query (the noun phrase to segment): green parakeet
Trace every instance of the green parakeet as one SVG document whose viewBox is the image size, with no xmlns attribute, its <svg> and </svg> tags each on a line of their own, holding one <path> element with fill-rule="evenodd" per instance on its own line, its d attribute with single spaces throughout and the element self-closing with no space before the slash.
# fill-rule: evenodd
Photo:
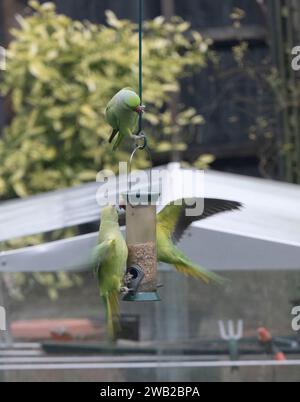
<svg viewBox="0 0 300 402">
<path fill-rule="evenodd" d="M 242 205 L 238 202 L 219 199 L 215 199 L 205 198 L 204 203 L 204 209 L 201 216 L 186 216 L 185 212 L 186 208 L 191 208 L 192 203 L 195 199 L 186 200 L 187 204 L 183 200 L 179 200 L 182 205 L 173 205 L 180 202 L 176 201 L 164 207 L 157 217 L 157 255 L 158 261 L 173 265 L 178 271 L 185 274 L 201 280 L 208 284 L 211 282 L 223 283 L 225 281 L 218 275 L 205 269 L 192 261 L 181 252 L 175 245 L 180 239 L 185 231 L 192 222 L 207 218 L 218 213 L 239 209 Z"/>
<path fill-rule="evenodd" d="M 110 144 L 117 134 L 117 138 L 113 146 L 114 151 L 118 148 L 124 137 L 129 136 L 133 136 L 133 132 L 137 125 L 139 114 L 143 112 L 143 107 L 141 103 L 140 97 L 130 88 L 124 88 L 117 93 L 109 102 L 105 112 L 107 121 L 113 129 L 113 131 L 109 139 Z"/>
<path fill-rule="evenodd" d="M 181 273 L 200 279 L 206 283 L 214 282 L 223 283 L 225 280 L 218 275 L 200 266 L 192 261 L 179 250 L 175 245 L 181 238 L 185 231 L 191 223 L 210 217 L 216 214 L 228 211 L 237 210 L 241 208 L 242 204 L 238 202 L 220 199 L 213 199 L 209 198 L 201 199 L 190 198 L 185 201 L 181 200 L 174 201 L 162 209 L 157 216 L 157 257 L 158 261 L 173 265 Z M 203 213 L 199 216 L 186 216 L 185 211 L 193 207 L 193 203 L 204 201 L 204 208 Z M 125 219 L 124 215 L 120 215 L 119 222 L 121 226 L 125 225 Z"/>
<path fill-rule="evenodd" d="M 108 333 L 110 338 L 114 339 L 115 328 L 119 321 L 119 304 L 118 297 L 122 286 L 123 278 L 126 266 L 128 251 L 126 243 L 121 233 L 118 221 L 118 212 L 114 206 L 107 206 L 102 209 L 101 216 L 101 220 L 98 239 L 98 243 L 93 252 L 93 257 L 92 261 L 97 278 L 101 297 L 103 298 L 106 310 Z"/>
</svg>

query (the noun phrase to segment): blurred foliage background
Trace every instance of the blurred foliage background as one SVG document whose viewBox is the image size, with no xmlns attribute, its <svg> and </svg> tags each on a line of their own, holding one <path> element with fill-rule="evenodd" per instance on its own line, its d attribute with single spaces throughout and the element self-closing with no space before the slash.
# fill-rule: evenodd
<svg viewBox="0 0 300 402">
<path fill-rule="evenodd" d="M 7 199 L 26 196 L 95 180 L 97 171 L 106 168 L 117 170 L 119 161 L 128 160 L 133 144 L 124 142 L 123 147 L 113 154 L 108 140 L 111 130 L 104 118 L 104 110 L 109 100 L 120 88 L 130 86 L 137 90 L 138 76 L 138 40 L 137 25 L 129 20 L 121 20 L 111 11 L 106 12 L 107 21 L 105 25 L 76 21 L 57 12 L 54 3 L 41 4 L 35 0 L 28 2 L 33 12 L 28 16 L 17 15 L 18 27 L 11 31 L 13 37 L 7 52 L 7 68 L 0 87 L 3 96 L 11 98 L 12 119 L 0 139 L 0 199 Z M 180 91 L 180 79 L 190 75 L 195 71 L 205 67 L 209 56 L 209 40 L 205 39 L 197 32 L 190 29 L 190 24 L 175 16 L 168 22 L 162 17 L 144 23 L 144 103 L 148 106 L 145 115 L 146 131 L 150 139 L 150 147 L 156 152 L 172 152 L 176 150 L 184 150 L 187 145 L 181 135 L 178 142 L 172 141 L 172 133 L 203 123 L 203 119 L 193 108 L 181 103 L 176 106 L 178 112 L 175 127 L 169 105 L 174 94 Z M 22 298 L 22 289 L 36 283 L 46 288 L 50 298 L 56 298 L 60 290 L 81 283 L 80 275 L 34 273 L 25 275 L 20 273 L 15 275 L 4 275 L 6 284 L 14 298 Z M 61 231 L 14 240 L 2 246 L 6 248 L 17 248 L 75 235 L 78 231 L 75 227 Z M 205 167 L 213 159 L 209 154 L 196 160 L 197 166 Z M 135 160 L 138 168 L 148 167 L 149 161 L 140 155 Z"/>
<path fill-rule="evenodd" d="M 185 165 L 206 168 L 213 163 L 214 168 L 300 183 L 299 87 L 296 73 L 291 70 L 291 48 L 300 41 L 296 15 L 300 8 L 294 0 L 256 0 L 224 1 L 220 7 L 214 2 L 197 2 L 188 0 L 180 3 L 181 11 L 194 24 L 210 14 L 219 25 L 202 36 L 200 26 L 192 30 L 191 23 L 179 17 L 159 17 L 145 21 L 144 46 L 144 102 L 147 106 L 145 116 L 146 129 L 154 155 L 169 155 L 162 160 L 172 160 L 175 153 Z M 29 1 L 30 9 L 17 16 L 17 26 L 13 29 L 7 55 L 7 71 L 2 76 L 0 91 L 10 102 L 11 117 L 0 138 L 0 200 L 26 196 L 95 180 L 97 171 L 104 168 L 116 169 L 119 160 L 127 160 L 132 149 L 132 143 L 124 143 L 119 152 L 113 153 L 107 140 L 111 130 L 104 120 L 104 109 L 109 99 L 122 87 L 129 86 L 137 90 L 138 70 L 138 42 L 137 25 L 128 19 L 120 19 L 111 11 L 106 11 L 106 21 L 95 23 L 73 19 L 57 11 L 54 3 Z M 20 275 L 14 278 L 7 276 L 6 281 L 13 293 L 20 295 L 18 290 L 32 281 L 46 286 L 51 297 L 57 297 L 58 291 L 81 281 L 79 276 L 42 274 Z M 49 234 L 14 240 L 3 247 L 15 248 L 74 235 L 78 232 L 77 227 Z M 142 155 L 136 159 L 137 167 L 148 167 L 148 162 Z M 88 7 L 78 0 L 75 12 L 81 15 Z M 127 14 L 132 14 L 135 3 L 129 2 Z M 65 9 L 75 9 L 70 3 Z M 26 1 L 20 0 L 23 9 Z M 204 77 L 198 78 L 202 70 Z"/>
<path fill-rule="evenodd" d="M 7 68 L 1 88 L 2 94 L 10 96 L 12 101 L 13 118 L 0 141 L 0 198 L 22 197 L 41 192 L 76 185 L 86 181 L 95 180 L 96 172 L 104 168 L 116 169 L 118 160 L 128 160 L 131 144 L 125 144 L 121 150 L 113 154 L 107 140 L 111 131 L 104 119 L 104 110 L 109 99 L 120 89 L 127 86 L 137 89 L 138 69 L 138 41 L 137 26 L 128 20 L 119 20 L 113 12 L 107 11 L 107 26 L 75 21 L 64 15 L 58 15 L 52 2 L 41 5 L 36 1 L 30 1 L 34 14 L 24 18 L 18 15 L 19 28 L 12 31 L 13 38 L 7 53 Z M 177 17 L 168 22 L 161 16 L 145 23 L 144 44 L 144 102 L 147 106 L 145 117 L 151 141 L 150 146 L 157 152 L 162 152 L 185 149 L 186 145 L 183 137 L 175 145 L 171 138 L 174 129 L 170 110 L 166 106 L 170 101 L 173 94 L 180 91 L 180 79 L 206 66 L 209 44 L 198 32 L 190 30 L 190 24 Z M 204 121 L 193 108 L 179 104 L 176 125 L 176 130 L 200 124 Z M 139 167 L 147 167 L 147 161 L 140 157 L 137 162 Z"/>
</svg>

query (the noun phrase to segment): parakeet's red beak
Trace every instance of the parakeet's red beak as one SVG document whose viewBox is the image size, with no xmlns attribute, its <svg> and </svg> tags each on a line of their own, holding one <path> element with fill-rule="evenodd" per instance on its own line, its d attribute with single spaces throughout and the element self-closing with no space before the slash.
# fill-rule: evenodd
<svg viewBox="0 0 300 402">
<path fill-rule="evenodd" d="M 145 108 L 145 106 L 143 105 L 138 106 L 135 110 L 135 112 L 137 112 L 139 114 L 143 113 L 143 112 Z"/>
</svg>

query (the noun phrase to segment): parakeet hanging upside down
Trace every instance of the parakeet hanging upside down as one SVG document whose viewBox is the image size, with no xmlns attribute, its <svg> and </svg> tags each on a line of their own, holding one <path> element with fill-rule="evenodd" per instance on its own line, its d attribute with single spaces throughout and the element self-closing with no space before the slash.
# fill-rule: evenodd
<svg viewBox="0 0 300 402">
<path fill-rule="evenodd" d="M 110 144 L 117 134 L 117 138 L 113 146 L 114 151 L 118 148 L 123 139 L 127 136 L 134 136 L 133 132 L 137 126 L 138 118 L 139 114 L 143 112 L 143 107 L 141 103 L 140 97 L 130 88 L 124 88 L 117 93 L 109 102 L 105 112 L 107 121 L 113 129 L 113 131 L 109 139 Z"/>
<path fill-rule="evenodd" d="M 94 248 L 92 263 L 97 277 L 100 294 L 104 302 L 106 311 L 108 332 L 110 339 L 114 339 L 115 330 L 119 322 L 119 303 L 118 298 L 122 286 L 124 273 L 126 266 L 128 251 L 126 243 L 121 233 L 118 221 L 118 212 L 114 206 L 107 206 L 102 209 L 101 216 L 101 220 L 98 239 L 98 245 Z"/>
<path fill-rule="evenodd" d="M 185 212 L 186 208 L 191 208 L 193 199 L 188 199 L 186 204 L 184 200 L 176 201 L 164 207 L 157 217 L 157 255 L 158 261 L 173 265 L 178 271 L 195 278 L 200 279 L 207 284 L 213 282 L 222 284 L 224 282 L 223 278 L 193 262 L 180 251 L 175 245 L 180 239 L 186 230 L 192 222 L 207 218 L 218 213 L 239 209 L 242 205 L 238 202 L 219 199 L 204 198 L 204 209 L 201 216 L 186 216 Z M 179 203 L 182 205 L 177 205 Z"/>
</svg>

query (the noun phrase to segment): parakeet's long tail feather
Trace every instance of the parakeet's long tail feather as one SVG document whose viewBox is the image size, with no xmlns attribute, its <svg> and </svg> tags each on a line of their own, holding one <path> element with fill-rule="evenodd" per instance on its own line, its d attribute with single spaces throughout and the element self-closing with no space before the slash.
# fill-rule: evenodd
<svg viewBox="0 0 300 402">
<path fill-rule="evenodd" d="M 119 132 L 118 135 L 118 136 L 113 146 L 113 151 L 114 151 L 118 148 L 124 137 L 124 135 Z"/>
<path fill-rule="evenodd" d="M 214 283 L 221 285 L 228 283 L 228 280 L 215 273 L 204 268 L 187 259 L 181 259 L 181 261 L 175 264 L 174 264 L 177 270 L 178 271 L 188 276 L 191 276 L 202 281 L 207 284 Z"/>
<path fill-rule="evenodd" d="M 114 340 L 116 335 L 116 332 L 120 329 L 119 318 L 120 314 L 119 307 L 118 293 L 117 291 L 113 291 L 108 294 L 110 295 L 103 296 L 103 299 L 105 307 L 106 313 L 107 329 L 108 335 L 110 340 Z"/>
<path fill-rule="evenodd" d="M 109 143 L 111 143 L 115 137 L 118 133 L 118 132 L 119 131 L 114 129 L 109 139 Z"/>
</svg>

